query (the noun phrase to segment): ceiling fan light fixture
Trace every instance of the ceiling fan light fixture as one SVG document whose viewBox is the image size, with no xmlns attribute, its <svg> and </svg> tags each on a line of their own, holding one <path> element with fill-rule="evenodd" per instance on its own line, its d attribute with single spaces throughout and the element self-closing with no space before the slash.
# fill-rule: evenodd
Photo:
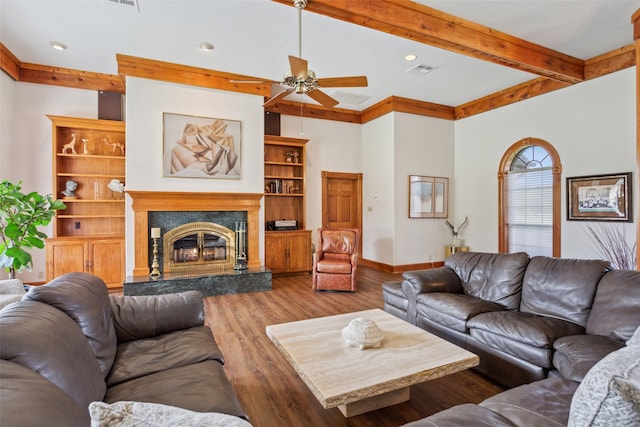
<svg viewBox="0 0 640 427">
<path fill-rule="evenodd" d="M 207 42 L 204 42 L 199 45 L 199 47 L 200 49 L 206 52 L 210 52 L 214 50 L 215 46 L 211 43 Z"/>
<path fill-rule="evenodd" d="M 50 41 L 49 44 L 51 47 L 57 50 L 61 50 L 60 51 L 68 49 L 68 46 L 65 44 L 61 42 L 57 41 Z"/>
</svg>

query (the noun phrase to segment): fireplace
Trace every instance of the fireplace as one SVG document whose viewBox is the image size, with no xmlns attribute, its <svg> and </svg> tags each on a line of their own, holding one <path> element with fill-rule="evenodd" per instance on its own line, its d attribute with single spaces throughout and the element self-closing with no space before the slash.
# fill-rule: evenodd
<svg viewBox="0 0 640 427">
<path fill-rule="evenodd" d="M 174 228 L 165 233 L 163 237 L 163 270 L 165 274 L 192 274 L 228 271 L 233 269 L 236 261 L 235 252 L 235 245 L 236 237 L 234 231 L 222 225 L 209 222 L 191 222 Z"/>
<path fill-rule="evenodd" d="M 133 273 L 123 285 L 125 295 L 151 295 L 171 293 L 189 290 L 199 290 L 206 296 L 271 290 L 271 272 L 261 265 L 259 250 L 260 232 L 259 215 L 262 193 L 218 193 L 126 191 L 131 196 L 134 215 L 134 264 Z M 161 243 L 158 248 L 158 258 L 163 270 L 159 278 L 149 278 L 153 247 L 150 235 L 151 228 L 161 228 Z M 236 256 L 236 223 L 247 223 L 241 234 L 245 237 L 244 245 L 246 249 L 246 269 L 236 270 L 233 266 L 238 263 Z M 178 242 L 178 247 L 173 244 L 168 246 L 169 241 Z"/>
<path fill-rule="evenodd" d="M 151 226 L 161 228 L 164 242 L 166 233 L 171 229 L 189 222 L 212 222 L 233 230 L 236 222 L 242 221 L 247 223 L 247 263 L 249 268 L 257 268 L 261 266 L 259 250 L 259 240 L 260 230 L 259 219 L 260 201 L 263 195 L 258 193 L 190 193 L 139 191 L 127 191 L 133 200 L 132 207 L 134 214 L 134 263 L 133 276 L 148 276 L 152 258 L 149 234 Z M 164 267 L 164 243 L 160 248 L 159 259 Z M 230 243 L 235 246 L 234 238 Z M 243 212 L 242 216 L 238 216 L 238 212 Z"/>
</svg>

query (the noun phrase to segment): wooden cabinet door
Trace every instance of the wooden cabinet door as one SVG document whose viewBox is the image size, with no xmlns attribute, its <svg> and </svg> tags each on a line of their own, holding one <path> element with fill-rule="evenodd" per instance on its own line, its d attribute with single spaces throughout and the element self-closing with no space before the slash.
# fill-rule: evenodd
<svg viewBox="0 0 640 427">
<path fill-rule="evenodd" d="M 49 281 L 60 275 L 72 272 L 88 272 L 90 266 L 88 245 L 85 240 L 64 240 L 48 239 L 46 242 L 46 255 L 47 261 L 46 276 L 46 280 Z"/>
<path fill-rule="evenodd" d="M 310 233 L 305 231 L 306 232 L 293 233 L 288 236 L 288 242 L 287 253 L 288 263 L 287 268 L 288 272 L 292 272 L 311 271 L 312 267 L 312 259 L 310 237 Z"/>
<path fill-rule="evenodd" d="M 287 238 L 285 233 L 265 233 L 265 266 L 271 270 L 274 274 L 287 272 Z"/>
<path fill-rule="evenodd" d="M 124 257 L 124 241 L 120 239 L 106 239 L 102 240 L 89 240 L 91 256 L 91 272 L 102 279 L 106 283 L 108 287 L 114 287 L 121 288 L 123 284 L 125 274 Z"/>
</svg>

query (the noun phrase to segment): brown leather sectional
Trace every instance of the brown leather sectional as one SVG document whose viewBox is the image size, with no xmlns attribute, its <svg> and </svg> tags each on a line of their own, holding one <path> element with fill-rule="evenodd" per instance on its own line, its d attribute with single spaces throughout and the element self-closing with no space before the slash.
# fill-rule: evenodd
<svg viewBox="0 0 640 427">
<path fill-rule="evenodd" d="M 384 307 L 386 311 L 480 355 L 480 364 L 476 369 L 507 387 L 516 387 L 486 400 L 479 405 L 462 405 L 416 422 L 415 426 L 492 425 L 566 425 L 573 393 L 589 370 L 604 357 L 622 348 L 640 324 L 640 271 L 612 270 L 608 261 L 565 259 L 538 256 L 530 258 L 526 253 L 508 254 L 461 252 L 448 257 L 443 268 L 407 272 L 403 274 L 403 281 L 383 283 Z"/>
<path fill-rule="evenodd" d="M 90 426 L 89 404 L 94 401 L 114 402 L 123 400 L 158 403 L 200 412 L 217 412 L 247 418 L 223 369 L 224 358 L 209 328 L 204 325 L 204 311 L 202 295 L 196 291 L 156 296 L 109 296 L 105 283 L 97 277 L 84 273 L 70 273 L 59 277 L 44 286 L 32 287 L 22 300 L 0 310 L 0 416 L 2 425 L 21 426 L 53 425 Z"/>
</svg>

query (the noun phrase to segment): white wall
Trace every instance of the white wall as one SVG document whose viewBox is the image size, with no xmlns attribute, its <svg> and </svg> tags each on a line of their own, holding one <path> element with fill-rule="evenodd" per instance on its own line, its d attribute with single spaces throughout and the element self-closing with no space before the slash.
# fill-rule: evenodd
<svg viewBox="0 0 640 427">
<path fill-rule="evenodd" d="M 317 244 L 317 235 L 316 231 L 322 224 L 322 206 L 321 171 L 353 173 L 362 173 L 361 125 L 349 123 L 281 115 L 281 135 L 286 137 L 308 139 L 306 150 L 306 192 L 305 196 L 306 208 L 306 230 L 312 230 L 312 241 Z M 302 128 L 303 134 L 299 133 Z"/>
<path fill-rule="evenodd" d="M 181 85 L 136 78 L 127 78 L 126 119 L 127 158 L 126 163 L 126 189 L 133 190 L 198 192 L 263 193 L 264 134 L 263 99 L 258 96 Z M 241 121 L 241 179 L 212 179 L 163 177 L 163 112 L 196 116 L 211 117 Z M 130 238 L 126 240 L 127 263 L 127 275 L 131 275 L 134 265 L 134 240 Z M 133 212 L 130 207 L 131 200 L 128 196 L 126 236 L 134 236 Z M 265 263 L 262 257 L 264 251 L 264 232 L 260 233 L 261 264 Z M 259 222 L 263 222 L 263 209 L 261 209 Z"/>
<path fill-rule="evenodd" d="M 457 216 L 469 213 L 470 221 L 462 235 L 473 250 L 484 251 L 497 251 L 498 215 L 497 175 L 500 159 L 509 146 L 525 137 L 540 138 L 552 144 L 558 152 L 562 163 L 561 242 L 562 257 L 591 258 L 598 257 L 584 235 L 585 222 L 566 221 L 566 177 L 625 172 L 634 172 L 633 184 L 634 200 L 638 197 L 638 178 L 635 174 L 636 157 L 635 68 L 630 68 L 603 77 L 455 122 L 455 167 L 454 202 Z M 635 240 L 635 223 L 621 225 L 631 243 Z"/>
<path fill-rule="evenodd" d="M 54 115 L 93 118 L 97 118 L 98 97 L 97 92 L 91 91 L 36 84 L 15 82 L 4 73 L 0 73 L 0 180 L 8 180 L 14 182 L 22 181 L 22 188 L 24 192 L 36 191 L 42 194 L 50 194 L 52 190 L 52 124 L 46 115 Z M 24 271 L 16 274 L 25 282 L 44 280 L 46 263 L 44 250 L 34 249 L 30 251 L 33 258 L 33 272 Z M 52 225 L 42 229 L 48 236 L 52 236 Z M 0 271 L 0 277 L 5 277 L 6 271 Z"/>
<path fill-rule="evenodd" d="M 394 113 L 395 118 L 394 135 L 394 171 L 395 181 L 394 186 L 395 232 L 393 265 L 412 264 L 444 260 L 444 245 L 451 243 L 451 236 L 443 218 L 408 218 L 409 192 L 408 176 L 413 175 L 444 177 L 449 178 L 450 189 L 449 194 L 450 198 L 454 175 L 454 125 L 453 121 L 401 113 Z M 453 222 L 454 215 L 453 202 L 449 200 L 449 216 Z"/>
<path fill-rule="evenodd" d="M 363 186 L 363 258 L 369 260 L 391 265 L 394 261 L 395 217 L 395 196 L 394 192 L 395 184 L 394 163 L 394 114 L 388 114 L 363 125 L 362 130 Z"/>
</svg>

